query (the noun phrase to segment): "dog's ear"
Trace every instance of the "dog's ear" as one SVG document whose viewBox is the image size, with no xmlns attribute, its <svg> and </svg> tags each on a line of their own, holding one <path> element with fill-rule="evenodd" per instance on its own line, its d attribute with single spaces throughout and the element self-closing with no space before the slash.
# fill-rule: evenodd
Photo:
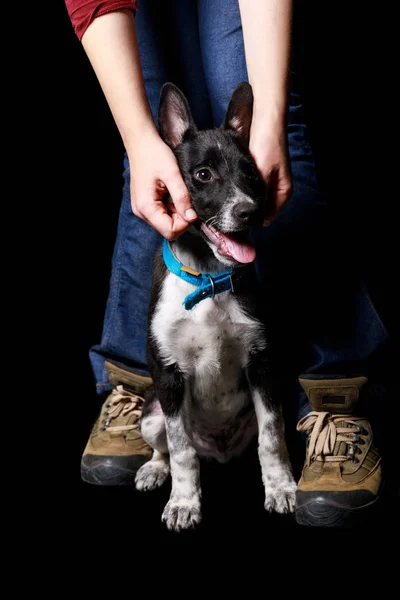
<svg viewBox="0 0 400 600">
<path fill-rule="evenodd" d="M 195 133 L 197 129 L 194 123 L 188 103 L 184 95 L 178 87 L 171 83 L 167 83 L 163 85 L 161 92 L 158 116 L 160 134 L 163 140 L 172 148 L 176 148 L 182 141 L 185 134 L 189 131 Z"/>
<path fill-rule="evenodd" d="M 243 82 L 236 87 L 231 97 L 223 125 L 224 129 L 230 129 L 238 133 L 243 141 L 248 145 L 250 134 L 250 128 L 252 120 L 253 110 L 253 95 L 251 85 L 245 82 Z"/>
</svg>

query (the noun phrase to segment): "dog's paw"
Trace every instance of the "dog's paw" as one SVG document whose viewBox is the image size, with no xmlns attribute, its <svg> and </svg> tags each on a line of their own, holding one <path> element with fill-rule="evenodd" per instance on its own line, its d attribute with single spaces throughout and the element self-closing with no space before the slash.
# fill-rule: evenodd
<svg viewBox="0 0 400 600">
<path fill-rule="evenodd" d="M 271 484 L 269 486 L 265 486 L 265 501 L 264 506 L 267 511 L 272 512 L 277 512 L 282 514 L 294 512 L 295 502 L 296 483 L 294 482 L 289 482 L 276 484 L 273 488 Z"/>
<path fill-rule="evenodd" d="M 183 498 L 179 500 L 170 500 L 165 507 L 162 516 L 162 520 L 166 525 L 169 530 L 178 531 L 193 528 L 201 522 L 201 513 L 200 500 L 196 498 L 190 500 Z"/>
<path fill-rule="evenodd" d="M 141 466 L 136 475 L 135 482 L 136 489 L 140 491 L 151 491 L 161 486 L 166 480 L 170 471 L 170 467 L 168 463 L 162 460 L 151 461 L 151 460 Z"/>
</svg>

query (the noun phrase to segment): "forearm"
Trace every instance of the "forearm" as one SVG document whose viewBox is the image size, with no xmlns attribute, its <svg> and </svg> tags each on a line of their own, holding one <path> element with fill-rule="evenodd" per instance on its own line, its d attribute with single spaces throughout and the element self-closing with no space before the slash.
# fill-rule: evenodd
<svg viewBox="0 0 400 600">
<path fill-rule="evenodd" d="M 151 113 L 146 94 L 140 63 L 134 19 L 131 11 L 115 11 L 96 18 L 87 29 L 82 38 L 82 44 L 96 74 L 128 153 L 130 149 L 136 142 L 138 136 L 147 132 L 156 134 L 156 128 Z"/>
<path fill-rule="evenodd" d="M 290 64 L 293 0 L 239 0 L 249 81 L 252 86 L 254 95 L 254 117 L 258 120 L 268 121 L 283 125 L 287 110 Z"/>
</svg>

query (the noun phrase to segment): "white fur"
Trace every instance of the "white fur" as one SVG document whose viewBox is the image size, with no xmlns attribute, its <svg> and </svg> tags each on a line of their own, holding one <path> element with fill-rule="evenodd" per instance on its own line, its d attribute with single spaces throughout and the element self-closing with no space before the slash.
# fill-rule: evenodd
<svg viewBox="0 0 400 600">
<path fill-rule="evenodd" d="M 161 486 L 167 478 L 170 472 L 169 460 L 167 454 L 161 454 L 158 450 L 154 449 L 152 458 L 139 469 L 136 475 L 135 481 L 136 489 L 140 491 L 149 491 Z"/>
<path fill-rule="evenodd" d="M 179 530 L 188 528 L 200 522 L 201 518 L 201 494 L 199 462 L 188 433 L 190 426 L 185 411 L 180 411 L 175 417 L 166 417 L 166 427 L 170 457 L 172 481 L 172 488 L 170 498 L 163 512 L 162 519 L 169 529 Z"/>
<path fill-rule="evenodd" d="M 237 117 L 235 116 L 230 119 L 229 123 L 232 128 L 233 129 L 240 133 L 243 129 L 243 126 L 241 120 Z"/>
<path fill-rule="evenodd" d="M 237 220 L 234 214 L 234 207 L 239 204 L 241 205 L 248 204 L 250 212 L 253 209 L 255 201 L 235 186 L 233 191 L 224 204 L 224 206 L 218 219 L 218 226 L 221 231 L 228 233 L 237 229 Z"/>
<path fill-rule="evenodd" d="M 296 485 L 292 475 L 291 467 L 284 439 L 283 422 L 281 416 L 268 411 L 258 390 L 253 390 L 253 400 L 257 417 L 259 436 L 259 443 L 258 450 L 265 492 L 265 508 L 270 511 L 274 510 L 280 513 L 292 512 L 294 510 Z"/>
<path fill-rule="evenodd" d="M 216 386 L 220 395 L 232 388 L 232 377 L 228 376 L 236 373 L 247 366 L 250 352 L 265 349 L 264 333 L 261 323 L 245 313 L 240 307 L 236 297 L 229 292 L 224 292 L 213 299 L 209 298 L 203 300 L 188 311 L 182 304 L 184 298 L 195 290 L 194 286 L 168 272 L 164 281 L 160 298 L 154 314 L 151 326 L 151 332 L 157 344 L 163 363 L 168 366 L 177 363 L 184 376 L 194 379 L 197 392 L 207 401 L 216 395 Z M 224 377 L 220 378 L 223 370 Z"/>
<path fill-rule="evenodd" d="M 166 440 L 165 439 L 165 444 L 160 444 L 160 438 L 159 434 L 160 430 L 164 427 L 164 416 L 162 412 L 161 414 L 157 415 L 149 415 L 142 421 L 141 426 L 141 435 L 147 442 L 150 446 L 157 449 L 160 453 L 166 454 L 168 451 Z"/>
</svg>

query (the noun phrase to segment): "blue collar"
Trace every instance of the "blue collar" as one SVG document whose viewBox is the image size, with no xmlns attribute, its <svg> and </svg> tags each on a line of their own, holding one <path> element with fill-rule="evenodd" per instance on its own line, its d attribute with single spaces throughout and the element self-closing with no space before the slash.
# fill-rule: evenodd
<svg viewBox="0 0 400 600">
<path fill-rule="evenodd" d="M 200 273 L 189 268 L 182 264 L 174 255 L 168 241 L 164 238 L 163 245 L 163 258 L 166 266 L 171 272 L 185 281 L 197 287 L 197 289 L 186 297 L 183 302 L 186 310 L 190 310 L 199 302 L 207 298 L 212 298 L 216 295 L 226 291 L 230 291 L 234 292 L 236 286 L 244 276 L 245 272 L 245 267 L 233 268 L 216 274 L 208 273 Z"/>
</svg>

